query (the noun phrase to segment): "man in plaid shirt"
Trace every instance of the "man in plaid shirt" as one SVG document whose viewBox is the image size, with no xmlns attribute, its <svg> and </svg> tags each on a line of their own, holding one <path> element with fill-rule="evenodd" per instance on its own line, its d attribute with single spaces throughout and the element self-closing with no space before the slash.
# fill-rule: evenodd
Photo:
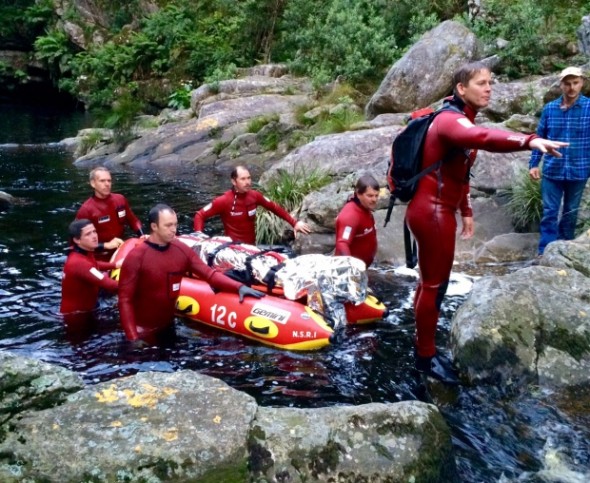
<svg viewBox="0 0 590 483">
<path fill-rule="evenodd" d="M 541 186 L 543 213 L 540 228 L 540 238 L 538 254 L 542 255 L 547 244 L 558 239 L 569 240 L 573 239 L 576 225 L 578 210 L 587 180 L 590 176 L 590 99 L 581 94 L 585 75 L 579 67 L 568 67 L 560 73 L 560 87 L 563 95 L 545 105 L 536 133 L 543 138 L 568 142 L 569 146 L 559 149 L 564 157 L 556 157 L 550 154 L 545 154 L 542 170 L 543 177 Z M 539 165 L 544 153 L 533 151 L 529 163 L 529 172 L 532 179 L 537 181 L 541 178 Z M 563 206 L 561 217 L 559 217 L 562 200 Z"/>
</svg>

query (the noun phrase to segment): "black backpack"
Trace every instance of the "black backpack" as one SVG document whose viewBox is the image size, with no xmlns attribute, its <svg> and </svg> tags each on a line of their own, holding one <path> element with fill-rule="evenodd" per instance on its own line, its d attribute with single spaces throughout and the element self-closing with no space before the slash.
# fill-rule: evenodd
<svg viewBox="0 0 590 483">
<path fill-rule="evenodd" d="M 422 169 L 422 162 L 424 142 L 429 128 L 435 117 L 442 112 L 450 110 L 460 113 L 464 113 L 458 106 L 447 102 L 439 110 L 435 111 L 431 108 L 426 108 L 413 112 L 410 117 L 410 121 L 406 127 L 394 140 L 392 144 L 390 160 L 387 170 L 387 181 L 390 191 L 390 200 L 385 220 L 384 227 L 390 221 L 392 210 L 396 200 L 407 202 L 411 200 L 415 193 L 420 179 L 427 174 L 440 168 L 444 161 L 451 158 L 455 154 L 452 150 L 443 158 L 425 169 Z M 406 263 L 409 268 L 413 268 L 417 263 L 416 243 L 411 241 L 411 233 L 404 221 L 404 237 L 406 256 Z"/>
</svg>

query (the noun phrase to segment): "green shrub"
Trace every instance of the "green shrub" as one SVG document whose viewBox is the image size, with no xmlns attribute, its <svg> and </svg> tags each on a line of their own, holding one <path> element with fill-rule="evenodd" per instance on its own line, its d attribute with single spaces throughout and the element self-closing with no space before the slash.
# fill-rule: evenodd
<svg viewBox="0 0 590 483">
<path fill-rule="evenodd" d="M 275 174 L 264 187 L 260 187 L 260 191 L 266 196 L 277 203 L 290 212 L 299 210 L 304 197 L 308 194 L 326 185 L 331 181 L 331 177 L 325 172 L 320 169 L 314 169 L 307 172 L 303 169 L 296 169 L 293 173 L 285 170 L 277 170 Z M 285 222 L 265 209 L 259 209 L 256 218 L 256 244 L 273 244 L 280 241 L 285 227 Z"/>
<path fill-rule="evenodd" d="M 507 191 L 508 199 L 508 209 L 511 214 L 513 223 L 517 231 L 528 231 L 540 221 L 542 213 L 541 181 L 531 180 L 528 169 L 521 169 L 514 178 L 512 187 Z"/>
<path fill-rule="evenodd" d="M 279 114 L 273 114 L 271 115 L 259 116 L 254 118 L 250 120 L 246 129 L 246 132 L 251 133 L 258 133 L 263 127 L 272 122 L 279 122 Z"/>
<path fill-rule="evenodd" d="M 168 106 L 173 109 L 186 109 L 190 107 L 191 97 L 191 93 L 193 89 L 191 82 L 185 82 L 175 91 L 169 96 Z"/>
<path fill-rule="evenodd" d="M 113 129 L 114 135 L 114 140 L 121 148 L 127 145 L 133 139 L 134 135 L 133 129 L 137 116 L 142 110 L 143 106 L 141 102 L 137 100 L 133 90 L 133 86 L 128 90 L 121 94 L 113 104 L 110 111 L 105 114 L 103 124 L 106 128 Z"/>
</svg>

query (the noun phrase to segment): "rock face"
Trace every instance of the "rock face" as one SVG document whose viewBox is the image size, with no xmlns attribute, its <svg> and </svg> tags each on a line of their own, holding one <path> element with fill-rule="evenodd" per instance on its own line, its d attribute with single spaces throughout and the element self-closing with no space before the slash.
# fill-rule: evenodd
<svg viewBox="0 0 590 483">
<path fill-rule="evenodd" d="M 456 361 L 471 380 L 493 380 L 508 384 L 521 381 L 553 386 L 588 383 L 590 378 L 590 236 L 587 232 L 573 242 L 554 242 L 548 246 L 540 266 L 530 267 L 502 277 L 488 277 L 476 282 L 470 294 L 453 318 L 451 333 L 451 344 Z"/>
<path fill-rule="evenodd" d="M 419 402 L 409 402 L 302 410 L 258 407 L 252 397 L 231 388 L 219 380 L 190 371 L 167 373 L 142 373 L 83 388 L 75 375 L 63 369 L 0 352 L 0 395 L 38 380 L 36 391 L 18 391 L 11 397 L 12 419 L 6 424 L 8 411 L 3 410 L 0 422 L 0 482 L 38 481 L 62 483 L 128 481 L 228 482 L 269 481 L 314 482 L 339 480 L 344 474 L 348 481 L 454 481 L 454 471 L 450 431 L 436 407 Z M 32 401 L 45 392 L 45 401 L 52 395 L 52 405 L 25 403 L 32 395 Z M 66 398 L 55 398 L 57 388 L 78 391 Z"/>
<path fill-rule="evenodd" d="M 450 93 L 452 86 L 452 75 L 455 69 L 466 62 L 477 58 L 477 40 L 474 34 L 463 25 L 454 21 L 445 21 L 437 27 L 423 35 L 421 39 L 411 47 L 407 54 L 394 64 L 382 82 L 379 88 L 366 107 L 367 117 L 372 118 L 381 113 L 392 112 L 406 112 L 429 105 Z"/>
<path fill-rule="evenodd" d="M 22 415 L 2 445 L 2 454 L 9 448 L 13 458 L 23 463 L 21 470 L 24 476 L 37 475 L 49 481 L 62 482 L 84 481 L 92 475 L 96 481 L 116 481 L 120 474 L 128 478 L 161 481 L 204 481 L 216 475 L 219 481 L 245 481 L 247 472 L 245 443 L 250 424 L 256 413 L 256 403 L 252 397 L 233 390 L 220 381 L 188 371 L 171 374 L 145 373 L 96 385 L 71 396 L 65 404 L 52 410 Z M 10 482 L 6 475 L 0 479 Z"/>
<path fill-rule="evenodd" d="M 68 394 L 80 390 L 83 386 L 82 380 L 76 373 L 48 364 L 31 359 L 19 357 L 6 352 L 0 352 L 0 405 L 0 420 L 4 421 L 15 414 L 30 409 L 38 410 L 48 408 L 63 403 Z"/>
<path fill-rule="evenodd" d="M 450 435 L 446 424 L 435 406 L 414 402 L 401 402 L 396 404 L 368 404 L 354 407 L 324 408 L 310 410 L 286 408 L 260 408 L 250 438 L 251 471 L 255 481 L 286 481 L 297 483 L 312 481 L 370 481 L 374 482 L 413 481 L 453 481 L 454 471 L 451 455 Z"/>
</svg>

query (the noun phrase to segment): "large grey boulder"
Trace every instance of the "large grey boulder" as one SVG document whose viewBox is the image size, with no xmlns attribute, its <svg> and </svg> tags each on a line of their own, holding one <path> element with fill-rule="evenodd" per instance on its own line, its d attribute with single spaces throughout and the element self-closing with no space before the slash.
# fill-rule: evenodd
<svg viewBox="0 0 590 483">
<path fill-rule="evenodd" d="M 377 91 L 366 106 L 366 114 L 368 118 L 372 118 L 382 113 L 391 112 L 407 112 L 418 108 L 427 106 L 450 93 L 452 86 L 452 75 L 456 68 L 466 62 L 477 58 L 478 45 L 475 35 L 461 23 L 453 21 L 445 21 L 430 31 L 424 34 L 418 42 L 412 46 L 408 52 L 392 66 Z"/>
<path fill-rule="evenodd" d="M 247 481 L 247 456 L 246 443 L 250 425 L 256 413 L 257 405 L 252 397 L 234 390 L 219 380 L 190 371 L 171 373 L 144 373 L 99 384 L 70 396 L 65 404 L 51 410 L 29 413 L 13 423 L 13 429 L 0 445 L 0 453 L 12 461 L 19 461 L 17 476 L 14 465 L 0 465 L 0 480 L 4 482 L 19 481 L 75 482 L 86 481 L 163 481 Z"/>
<path fill-rule="evenodd" d="M 347 475 L 347 481 L 453 481 L 454 475 L 450 430 L 435 406 L 417 402 L 409 402 L 300 410 L 258 407 L 252 397 L 233 389 L 217 379 L 186 370 L 173 373 L 142 373 L 83 388 L 78 376 L 62 368 L 7 353 L 0 353 L 0 481 L 8 483 L 35 481 L 62 483 L 131 481 L 138 482 L 210 482 L 284 481 L 288 473 L 292 482 L 319 482 Z"/>
<path fill-rule="evenodd" d="M 581 52 L 587 56 L 590 56 L 590 16 L 586 15 L 582 19 L 580 27 L 578 27 L 577 31 L 577 35 Z"/>
<path fill-rule="evenodd" d="M 17 414 L 27 410 L 34 409 L 39 410 L 55 406 L 63 403 L 68 395 L 83 388 L 84 384 L 79 375 L 69 370 L 33 359 L 21 357 L 8 352 L 0 351 L 0 424 Z"/>
<path fill-rule="evenodd" d="M 191 92 L 191 108 L 197 115 L 204 104 L 214 103 L 220 100 L 267 94 L 281 95 L 308 94 L 312 92 L 311 82 L 305 78 L 293 78 L 289 76 L 278 77 L 270 77 L 266 75 L 251 75 L 244 78 L 224 80 L 214 84 L 203 84 Z M 274 72 L 272 68 L 268 68 L 270 73 Z"/>
<path fill-rule="evenodd" d="M 249 445 L 253 482 L 287 481 L 294 483 L 336 481 L 370 481 L 375 483 L 416 481 L 447 482 L 456 478 L 451 450 L 450 431 L 436 407 L 420 402 L 407 401 L 394 404 L 367 404 L 363 406 L 311 409 L 275 408 L 260 408 L 253 426 Z"/>
<path fill-rule="evenodd" d="M 341 178 L 362 171 L 369 171 L 378 177 L 385 174 L 389 156 L 389 151 L 394 135 L 401 130 L 401 126 L 388 126 L 380 128 L 353 131 L 316 137 L 313 141 L 298 148 L 291 152 L 280 161 L 276 163 L 260 177 L 260 183 L 265 185 L 278 169 L 293 173 L 309 172 L 318 169 L 337 178 Z"/>
<path fill-rule="evenodd" d="M 504 384 L 531 383 L 553 386 L 582 384 L 590 382 L 590 279 L 576 270 L 544 266 L 532 266 L 501 277 L 487 277 L 476 282 L 467 299 L 453 317 L 451 329 L 451 346 L 456 362 L 471 381 L 492 381 Z"/>
</svg>

